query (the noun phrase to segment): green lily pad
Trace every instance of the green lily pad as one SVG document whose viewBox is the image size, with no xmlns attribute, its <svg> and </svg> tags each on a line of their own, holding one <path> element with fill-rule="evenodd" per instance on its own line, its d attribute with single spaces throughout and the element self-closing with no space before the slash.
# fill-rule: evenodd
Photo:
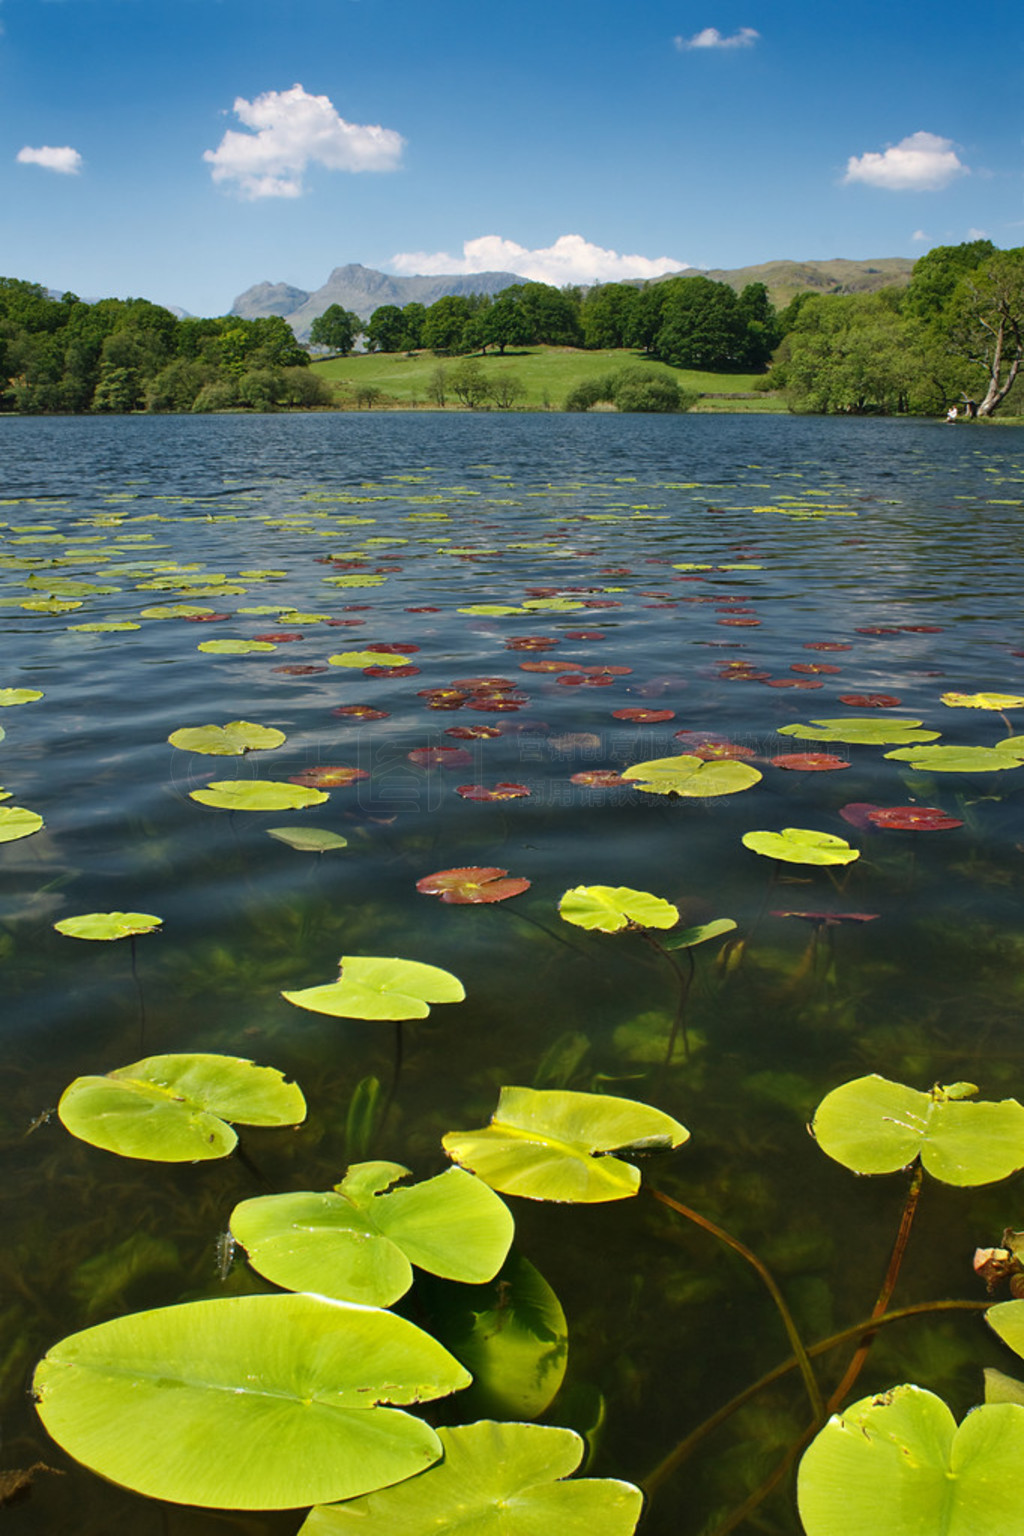
<svg viewBox="0 0 1024 1536">
<path fill-rule="evenodd" d="M 733 931 L 738 927 L 735 920 L 722 918 L 710 921 L 669 935 L 661 942 L 664 948 L 670 950 L 690 948 Z"/>
<path fill-rule="evenodd" d="M 960 1186 L 975 1186 L 1003 1179 L 1024 1165 L 1024 1108 L 1016 1101 L 970 1102 L 968 1097 L 978 1091 L 969 1083 L 922 1092 L 873 1074 L 840 1085 L 819 1104 L 811 1129 L 824 1153 L 861 1175 L 895 1172 L 919 1157 L 926 1171 L 943 1182 Z"/>
<path fill-rule="evenodd" d="M 179 728 L 167 738 L 170 744 L 180 749 L 204 755 L 242 755 L 251 751 L 272 749 L 283 744 L 286 739 L 285 733 L 277 729 L 263 726 L 246 721 L 233 721 L 222 727 L 212 724 L 195 728 Z"/>
<path fill-rule="evenodd" d="M 54 924 L 55 929 L 64 935 L 82 939 L 107 941 L 148 933 L 158 929 L 164 919 L 154 915 L 142 913 L 111 912 L 107 913 L 93 913 L 61 920 Z"/>
<path fill-rule="evenodd" d="M 349 846 L 347 839 L 339 834 L 327 830 L 314 827 L 305 828 L 296 826 L 267 829 L 268 835 L 287 844 L 296 850 L 317 853 L 333 850 Z"/>
<path fill-rule="evenodd" d="M 440 1345 L 409 1322 L 386 1311 L 353 1307 L 317 1296 L 288 1294 L 217 1298 L 121 1317 L 68 1337 L 52 1348 L 36 1370 L 33 1387 L 39 1414 L 49 1433 L 68 1453 L 99 1474 L 147 1496 L 184 1504 L 239 1509 L 294 1508 L 353 1496 L 411 1477 L 437 1459 L 442 1447 L 425 1422 L 383 1404 L 408 1403 L 443 1396 L 468 1384 L 468 1373 Z"/>
<path fill-rule="evenodd" d="M 480 603 L 458 608 L 459 613 L 475 616 L 505 616 L 523 613 L 527 611 L 525 608 L 516 606 L 490 603 Z"/>
<path fill-rule="evenodd" d="M 99 633 L 108 633 L 137 630 L 141 628 L 140 624 L 129 621 L 111 621 L 77 624 L 68 626 L 69 631 L 76 632 Z"/>
<path fill-rule="evenodd" d="M 418 1277 L 416 1295 L 425 1310 L 429 1331 L 473 1373 L 473 1383 L 461 1405 L 465 1415 L 492 1414 L 507 1418 L 534 1420 L 547 1409 L 563 1385 L 568 1354 L 568 1327 L 563 1309 L 552 1287 L 526 1258 L 513 1250 L 490 1283 L 474 1285 L 458 1285 Z"/>
<path fill-rule="evenodd" d="M 580 1092 L 503 1087 L 498 1107 L 489 1125 L 477 1131 L 448 1133 L 441 1141 L 448 1155 L 499 1191 L 534 1199 L 575 1202 L 600 1202 L 631 1197 L 638 1191 L 641 1172 L 611 1152 L 666 1150 L 681 1146 L 690 1133 L 673 1118 L 647 1105 L 618 1097 Z"/>
<path fill-rule="evenodd" d="M 624 769 L 621 776 L 643 792 L 684 797 L 714 797 L 744 791 L 760 781 L 763 774 L 745 762 L 734 760 L 705 760 L 694 756 L 682 755 L 641 762 Z"/>
<path fill-rule="evenodd" d="M 904 745 L 915 742 L 925 743 L 937 740 L 941 732 L 922 729 L 922 721 L 914 719 L 900 720 L 870 717 L 840 717 L 813 721 L 810 725 L 796 724 L 778 728 L 778 733 L 806 740 L 836 742 L 855 745 Z"/>
<path fill-rule="evenodd" d="M 242 639 L 215 639 L 199 643 L 197 649 L 202 652 L 229 655 L 240 655 L 252 653 L 271 652 L 277 648 L 273 643 Z"/>
<path fill-rule="evenodd" d="M 642 1494 L 635 1485 L 610 1478 L 563 1481 L 579 1466 L 585 1447 L 581 1436 L 560 1427 L 486 1421 L 438 1430 L 445 1458 L 421 1477 L 341 1505 L 314 1507 L 301 1528 L 298 1536 L 436 1536 L 440 1532 L 472 1536 L 632 1536 L 642 1511 Z"/>
<path fill-rule="evenodd" d="M 0 707 L 16 705 L 36 701 L 44 696 L 43 691 L 27 688 L 9 688 L 0 688 Z"/>
<path fill-rule="evenodd" d="M 971 695 L 955 692 L 948 692 L 941 695 L 942 704 L 952 707 L 978 708 L 1002 712 L 1008 709 L 1024 707 L 1024 697 L 1013 695 L 983 692 Z"/>
<path fill-rule="evenodd" d="M 102 1076 L 79 1077 L 64 1091 L 57 1110 L 62 1123 L 78 1139 L 117 1154 L 157 1161 L 192 1161 L 216 1159 L 230 1154 L 238 1140 L 231 1123 L 266 1126 L 293 1126 L 305 1120 L 306 1108 L 302 1092 L 277 1070 L 234 1057 L 196 1053 L 153 1056 Z"/>
<path fill-rule="evenodd" d="M 140 612 L 140 618 L 161 620 L 178 618 L 207 617 L 215 611 L 208 607 L 179 603 L 173 604 L 156 605 L 144 608 Z"/>
<path fill-rule="evenodd" d="M 559 902 L 558 911 L 565 921 L 585 929 L 613 933 L 631 926 L 664 929 L 674 927 L 679 919 L 679 910 L 667 901 L 645 892 L 625 887 L 580 886 L 565 892 Z"/>
<path fill-rule="evenodd" d="M 756 831 L 745 833 L 741 840 L 744 846 L 761 855 L 782 861 L 820 866 L 844 865 L 859 858 L 859 850 L 854 850 L 844 838 L 808 829 L 786 828 L 782 832 Z"/>
<path fill-rule="evenodd" d="M 327 792 L 309 787 L 277 781 L 241 780 L 212 781 L 206 789 L 190 791 L 190 797 L 203 804 L 227 810 L 278 811 L 303 808 L 322 803 L 328 799 Z"/>
<path fill-rule="evenodd" d="M 474 1285 L 491 1279 L 503 1263 L 513 1238 L 514 1222 L 505 1204 L 487 1185 L 456 1167 L 420 1184 L 387 1190 L 410 1171 L 401 1165 L 383 1162 L 355 1163 L 333 1192 L 274 1195 L 245 1200 L 232 1211 L 230 1228 L 256 1270 L 279 1286 L 373 1306 L 389 1306 L 408 1290 L 413 1281 L 413 1264 L 436 1275 Z"/>
<path fill-rule="evenodd" d="M 362 669 L 372 666 L 389 667 L 401 667 L 409 664 L 409 658 L 389 653 L 369 650 L 365 651 L 341 653 L 328 657 L 329 664 L 335 666 Z"/>
<path fill-rule="evenodd" d="M 884 754 L 886 759 L 905 762 L 914 768 L 929 772 L 987 772 L 1007 770 L 1024 766 L 1024 757 L 1017 753 L 997 748 L 949 745 L 918 748 L 906 748 Z"/>
<path fill-rule="evenodd" d="M 19 840 L 33 834 L 42 828 L 44 824 L 43 817 L 23 807 L 6 807 L 0 807 L 0 843 Z"/>
<path fill-rule="evenodd" d="M 396 958 L 342 956 L 339 962 L 339 976 L 336 982 L 294 991 L 283 991 L 282 996 L 297 1006 L 338 1017 L 372 1020 L 397 1020 L 428 1017 L 431 1004 L 464 1001 L 465 992 L 461 982 L 452 973 L 428 964 Z"/>
<path fill-rule="evenodd" d="M 872 1531 L 887 1536 L 965 1536 L 1014 1531 L 1021 1525 L 1016 1513 L 1024 1496 L 1024 1408 L 1010 1403 L 979 1406 L 958 1426 L 943 1400 L 917 1386 L 903 1385 L 877 1396 L 863 1398 L 833 1417 L 812 1443 L 801 1461 L 798 1486 L 799 1513 L 807 1536 L 863 1536 Z"/>
</svg>

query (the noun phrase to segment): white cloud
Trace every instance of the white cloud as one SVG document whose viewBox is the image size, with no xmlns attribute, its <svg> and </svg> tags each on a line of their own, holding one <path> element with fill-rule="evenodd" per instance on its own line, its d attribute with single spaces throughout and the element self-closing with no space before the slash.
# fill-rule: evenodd
<svg viewBox="0 0 1024 1536">
<path fill-rule="evenodd" d="M 911 238 L 915 242 L 924 242 L 928 238 L 924 230 L 919 229 L 915 230 Z"/>
<path fill-rule="evenodd" d="M 216 183 L 235 183 L 244 198 L 299 197 L 303 191 L 302 176 L 310 164 L 348 172 L 392 170 L 397 166 L 405 140 L 396 131 L 378 126 L 352 124 L 342 119 L 328 97 L 309 95 L 299 83 L 286 92 L 267 91 L 251 101 L 238 97 L 232 109 L 250 133 L 227 130 L 216 150 L 205 150 L 203 158 L 213 166 L 212 177 Z"/>
<path fill-rule="evenodd" d="M 917 132 L 881 153 L 871 152 L 849 158 L 844 182 L 862 182 L 876 187 L 898 191 L 940 190 L 960 175 L 969 174 L 969 169 L 959 160 L 951 140 L 926 132 Z"/>
<path fill-rule="evenodd" d="M 78 173 L 83 163 L 81 153 L 69 146 L 58 147 L 44 146 L 36 148 L 25 146 L 17 153 L 16 161 L 23 164 L 33 164 L 61 174 L 73 175 Z"/>
<path fill-rule="evenodd" d="M 730 36 L 723 36 L 716 27 L 706 27 L 690 38 L 679 36 L 674 37 L 675 47 L 681 51 L 696 49 L 726 49 L 750 47 L 759 39 L 760 35 L 754 28 L 743 27 Z"/>
<path fill-rule="evenodd" d="M 509 271 L 525 278 L 558 286 L 577 283 L 585 284 L 641 278 L 648 279 L 679 270 L 688 264 L 669 257 L 650 258 L 639 255 L 627 255 L 595 245 L 577 234 L 561 235 L 550 247 L 531 250 L 513 241 L 494 235 L 484 236 L 464 243 L 462 257 L 454 257 L 446 252 L 407 252 L 394 255 L 391 264 L 397 273 L 409 275 L 470 274 L 488 271 Z"/>
<path fill-rule="evenodd" d="M 972 227 L 967 230 L 967 238 L 971 241 L 989 238 L 989 232 L 983 229 Z"/>
</svg>

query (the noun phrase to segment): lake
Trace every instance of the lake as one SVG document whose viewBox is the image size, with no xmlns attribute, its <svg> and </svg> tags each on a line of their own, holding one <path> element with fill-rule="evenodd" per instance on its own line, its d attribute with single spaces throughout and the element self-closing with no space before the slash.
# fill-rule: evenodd
<svg viewBox="0 0 1024 1536">
<path fill-rule="evenodd" d="M 1021 998 L 1024 770 L 946 772 L 885 757 L 893 746 L 806 739 L 781 728 L 840 718 L 919 721 L 946 746 L 992 746 L 1024 729 L 1024 428 L 946 428 L 931 422 L 729 416 L 367 415 L 0 420 L 0 687 L 43 693 L 0 710 L 0 782 L 45 827 L 0 847 L 0 945 L 6 973 L 0 1113 L 5 1163 L 0 1298 L 2 1467 L 50 1466 L 7 1519 L 23 1533 L 294 1533 L 303 1513 L 224 1513 L 144 1500 L 84 1470 L 48 1439 L 26 1394 L 36 1361 L 63 1335 L 142 1308 L 272 1289 L 219 1241 L 236 1202 L 272 1190 L 328 1190 L 366 1156 L 402 1163 L 423 1179 L 447 1167 L 440 1137 L 486 1124 L 504 1084 L 618 1095 L 656 1106 L 690 1130 L 684 1147 L 639 1159 L 644 1179 L 753 1248 L 776 1277 L 806 1340 L 824 1339 L 867 1318 L 884 1275 L 908 1179 L 858 1178 L 814 1147 L 806 1125 L 826 1092 L 872 1072 L 921 1089 L 967 1080 L 992 1100 L 1024 1089 Z M 518 1248 L 558 1296 L 569 1328 L 566 1381 L 542 1419 L 587 1435 L 591 1474 L 642 1482 L 692 1428 L 790 1353 L 781 1322 L 756 1273 L 737 1255 L 644 1190 L 634 1199 L 578 1206 L 511 1198 Z M 70 1137 L 53 1111 L 69 1082 L 165 1052 L 220 1052 L 276 1067 L 302 1086 L 310 1111 L 301 1129 L 245 1132 L 244 1158 L 184 1165 L 127 1160 Z M 709 1530 L 763 1480 L 808 1421 L 794 1371 L 759 1394 L 658 1489 L 641 1528 L 653 1536 Z M 968 1190 L 927 1182 L 894 1302 L 985 1298 L 971 1256 L 1021 1220 L 1008 1184 Z M 958 1415 L 983 1398 L 982 1366 L 1014 1364 L 975 1315 L 895 1323 L 876 1342 L 856 1393 L 914 1381 L 944 1395 Z M 296 1009 L 280 994 L 335 980 L 340 956 L 404 957 L 455 973 L 467 998 L 402 1027 L 398 1080 L 395 1026 Z M 589 932 L 559 917 L 562 893 L 577 886 L 631 887 L 675 904 L 683 929 L 726 918 L 736 926 L 669 957 L 635 932 Z M 361 773 L 306 811 L 228 811 L 192 799 L 212 781 L 278 781 L 339 765 Z M 637 790 L 623 770 L 697 749 L 700 761 L 748 762 L 762 777 L 743 792 L 679 798 Z M 759 857 L 742 836 L 792 827 L 845 838 L 860 857 L 836 869 Z M 493 905 L 449 905 L 416 889 L 427 874 L 464 867 L 506 870 L 530 888 Z M 241 720 L 285 733 L 276 749 L 218 758 L 169 744 L 175 730 Z M 75 915 L 117 911 L 158 915 L 160 930 L 116 943 L 82 943 L 52 926 Z M 848 806 L 937 810 L 952 827 L 881 827 Z M 267 833 L 282 827 L 337 833 L 346 845 L 311 853 Z M 435 1281 L 398 1304 L 415 1321 L 443 1312 Z M 798 1530 L 789 1482 L 758 1529 Z M 1002 709 L 945 705 L 944 693 L 1022 696 Z M 328 660 L 364 651 L 405 660 L 362 667 Z M 842 1376 L 846 1353 L 823 1357 L 825 1396 Z M 426 1412 L 435 1422 L 465 1422 L 457 1397 Z M 778 766 L 772 758 L 810 751 L 840 761 Z M 668 1049 L 681 984 L 690 986 L 683 1028 Z M 458 791 L 516 785 L 508 799 Z M 253 652 L 203 645 L 257 640 Z"/>
</svg>

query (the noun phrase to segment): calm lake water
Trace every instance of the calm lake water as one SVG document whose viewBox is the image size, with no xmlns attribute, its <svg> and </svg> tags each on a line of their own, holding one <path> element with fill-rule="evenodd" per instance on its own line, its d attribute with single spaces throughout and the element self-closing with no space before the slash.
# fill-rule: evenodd
<svg viewBox="0 0 1024 1536">
<path fill-rule="evenodd" d="M 943 692 L 1024 694 L 1024 428 L 947 430 L 934 423 L 728 417 L 368 416 L 0 420 L 0 687 L 43 689 L 41 701 L 2 709 L 1 780 L 12 800 L 44 816 L 44 831 L 0 847 L 0 947 L 6 976 L 2 1028 L 3 1247 L 0 1251 L 0 1467 L 54 1466 L 4 1519 L 22 1533 L 292 1533 L 302 1515 L 234 1515 L 154 1504 L 106 1484 L 65 1457 L 41 1429 L 26 1392 L 35 1362 L 62 1335 L 139 1308 L 266 1287 L 240 1260 L 222 1277 L 216 1247 L 233 1204 L 260 1189 L 329 1189 L 354 1157 L 349 1108 L 357 1083 L 392 1080 L 394 1028 L 297 1011 L 279 993 L 334 979 L 340 955 L 396 955 L 441 966 L 462 978 L 468 999 L 406 1029 L 403 1073 L 371 1151 L 428 1177 L 445 1166 L 440 1136 L 486 1123 L 502 1083 L 598 1090 L 654 1103 L 691 1129 L 685 1148 L 644 1162 L 644 1178 L 723 1225 L 760 1253 L 779 1279 L 807 1339 L 821 1339 L 868 1316 L 883 1275 L 907 1181 L 856 1179 L 814 1148 L 805 1124 L 829 1088 L 872 1071 L 921 1087 L 969 1079 L 986 1099 L 1022 1095 L 1024 772 L 922 775 L 870 748 L 794 741 L 780 726 L 845 715 L 920 719 L 947 743 L 990 745 L 1024 728 L 1024 714 L 946 707 Z M 554 1287 L 569 1321 L 568 1375 L 544 1421 L 592 1431 L 592 1472 L 642 1480 L 692 1427 L 789 1353 L 777 1316 L 749 1267 L 644 1193 L 613 1205 L 568 1208 L 513 1200 L 519 1247 Z M 221 1051 L 276 1066 L 301 1083 L 311 1110 L 303 1129 L 246 1136 L 262 1185 L 239 1160 L 183 1167 L 127 1162 L 73 1140 L 49 1112 L 71 1079 L 170 1051 Z M 798 1382 L 767 1390 L 659 1490 L 642 1528 L 654 1536 L 707 1530 L 764 1477 L 807 1420 Z M 687 925 L 731 917 L 736 932 L 695 949 L 689 1051 L 664 1064 L 676 986 L 666 964 L 635 935 L 586 934 L 559 920 L 561 893 L 579 884 L 628 885 L 674 901 Z M 927 1187 L 896 1302 L 982 1295 L 970 1256 L 1021 1221 L 1019 1186 L 968 1192 Z M 958 1413 L 982 1398 L 982 1366 L 1014 1367 L 973 1319 L 895 1325 L 877 1343 L 857 1394 L 911 1380 L 945 1394 Z M 571 779 L 687 750 L 676 731 L 705 733 L 748 750 L 764 779 L 747 793 L 684 801 Z M 211 779 L 275 779 L 338 763 L 368 774 L 306 813 L 227 813 L 189 798 Z M 742 846 L 744 832 L 795 826 L 846 836 L 862 856 L 839 872 L 770 863 Z M 422 875 L 459 866 L 500 866 L 532 886 L 500 906 L 447 906 L 415 890 Z M 199 757 L 167 744 L 176 729 L 242 719 L 281 729 L 286 745 L 242 758 Z M 112 909 L 159 914 L 163 930 L 135 941 L 145 1034 L 128 944 L 83 944 L 53 931 L 60 918 Z M 838 814 L 855 802 L 941 807 L 964 824 L 943 832 L 864 831 Z M 519 709 L 432 709 L 423 693 L 470 677 L 505 678 L 527 696 Z M 368 677 L 327 657 L 386 645 L 411 658 L 416 674 Z M 342 833 L 348 847 L 316 857 L 269 837 L 266 827 L 299 824 Z M 850 766 L 825 773 L 783 770 L 768 759 L 801 749 L 839 753 Z M 553 658 L 575 667 L 620 669 L 583 687 L 520 665 Z M 272 635 L 275 649 L 236 656 L 200 651 L 201 642 Z M 530 795 L 490 804 L 460 797 L 458 785 L 523 784 Z M 408 753 L 444 745 L 471 754 L 459 769 L 416 766 Z M 764 1531 L 796 1530 L 790 1489 L 763 1510 Z M 32 609 L 68 580 L 114 589 L 69 596 L 66 611 Z M 223 619 L 141 618 L 161 603 L 203 606 Z M 788 911 L 872 914 L 819 931 Z M 460 742 L 448 729 L 485 724 L 502 734 Z M 673 712 L 669 721 L 616 719 L 623 708 Z M 334 713 L 350 703 L 387 713 L 373 722 Z M 541 603 L 504 617 L 460 610 Z M 532 650 L 507 647 L 525 635 L 558 642 Z"/>
</svg>

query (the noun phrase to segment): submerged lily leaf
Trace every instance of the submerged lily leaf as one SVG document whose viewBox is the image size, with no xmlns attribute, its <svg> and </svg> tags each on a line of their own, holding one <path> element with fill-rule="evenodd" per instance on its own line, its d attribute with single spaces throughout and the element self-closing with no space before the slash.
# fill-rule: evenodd
<svg viewBox="0 0 1024 1536">
<path fill-rule="evenodd" d="M 413 1264 L 437 1276 L 474 1285 L 491 1279 L 504 1262 L 513 1238 L 514 1221 L 503 1201 L 484 1183 L 456 1167 L 419 1184 L 387 1190 L 411 1171 L 399 1164 L 367 1161 L 350 1166 L 342 1183 L 331 1192 L 272 1195 L 246 1200 L 233 1209 L 230 1225 L 233 1236 L 247 1250 L 252 1267 L 278 1286 L 373 1306 L 389 1306 L 408 1290 L 413 1281 Z"/>
<path fill-rule="evenodd" d="M 973 1186 L 1003 1179 L 1024 1165 L 1024 1107 L 1012 1099 L 999 1102 L 970 1102 L 968 1097 L 978 1091 L 969 1083 L 922 1092 L 873 1074 L 841 1085 L 825 1097 L 815 1114 L 812 1130 L 823 1152 L 859 1174 L 877 1174 L 898 1171 L 919 1156 L 926 1171 L 943 1182 L 960 1186 Z"/>
<path fill-rule="evenodd" d="M 808 829 L 786 828 L 782 832 L 756 831 L 745 833 L 741 839 L 744 846 L 761 855 L 782 861 L 820 866 L 844 865 L 858 858 L 859 851 L 852 848 L 846 840 L 838 836 Z"/>
<path fill-rule="evenodd" d="M 302 1092 L 278 1071 L 237 1057 L 198 1053 L 153 1056 L 102 1076 L 79 1077 L 65 1090 L 57 1110 L 66 1129 L 85 1142 L 122 1155 L 158 1161 L 191 1161 L 215 1159 L 230 1154 L 238 1139 L 230 1124 L 293 1126 L 305 1120 L 306 1108 Z"/>
<path fill-rule="evenodd" d="M 685 929 L 667 936 L 662 942 L 663 948 L 670 950 L 692 947 L 735 930 L 737 926 L 735 920 L 723 918 L 709 921 L 703 924 Z"/>
<path fill-rule="evenodd" d="M 882 717 L 839 717 L 813 721 L 810 725 L 796 724 L 778 728 L 778 733 L 808 740 L 871 745 L 903 745 L 916 742 L 925 743 L 937 740 L 941 732 L 922 729 L 922 722 L 916 719 L 894 720 Z"/>
<path fill-rule="evenodd" d="M 1003 771 L 1024 766 L 1024 754 L 994 748 L 948 745 L 917 748 L 906 748 L 884 754 L 887 759 L 905 762 L 912 767 L 928 772 L 984 772 Z"/>
<path fill-rule="evenodd" d="M 486 904 L 506 900 L 530 888 L 531 882 L 523 877 L 510 877 L 505 869 L 494 867 L 465 867 L 435 872 L 417 881 L 416 888 L 421 894 L 438 895 L 443 902 L 450 904 Z"/>
<path fill-rule="evenodd" d="M 190 797 L 203 804 L 227 810 L 274 811 L 302 808 L 322 803 L 329 798 L 326 792 L 302 785 L 273 781 L 245 780 L 212 781 L 206 789 L 190 791 Z"/>
<path fill-rule="evenodd" d="M 167 738 L 170 744 L 180 749 L 204 755 L 242 755 L 251 751 L 272 749 L 283 744 L 286 739 L 285 733 L 277 729 L 263 726 L 246 721 L 233 721 L 222 727 L 214 724 L 193 728 L 182 728 L 175 731 Z"/>
<path fill-rule="evenodd" d="M 268 835 L 299 851 L 313 852 L 318 854 L 348 846 L 347 838 L 328 830 L 315 827 L 296 827 L 267 828 Z"/>
<path fill-rule="evenodd" d="M 465 992 L 461 982 L 452 973 L 424 963 L 396 958 L 343 956 L 339 962 L 340 972 L 337 982 L 294 991 L 283 991 L 281 995 L 296 1006 L 337 1017 L 379 1020 L 397 1020 L 428 1017 L 431 1003 L 459 1002 L 465 999 Z"/>
<path fill-rule="evenodd" d="M 688 1140 L 689 1132 L 671 1117 L 647 1105 L 622 1098 L 582 1092 L 503 1087 L 495 1114 L 488 1126 L 473 1132 L 451 1132 L 442 1138 L 442 1145 L 453 1160 L 502 1192 L 540 1200 L 594 1203 L 627 1198 L 638 1192 L 641 1172 L 613 1152 L 674 1149 Z"/>
<path fill-rule="evenodd" d="M 675 926 L 680 916 L 678 909 L 667 901 L 645 892 L 625 887 L 597 886 L 578 886 L 564 893 L 559 902 L 559 913 L 565 921 L 585 929 L 613 933 L 631 927 L 667 929 Z"/>
<path fill-rule="evenodd" d="M 807 1536 L 864 1536 L 868 1532 L 884 1532 L 889 1536 L 971 1536 L 1012 1530 L 1018 1522 L 1007 1510 L 1018 1510 L 1024 1495 L 1024 1408 L 1012 1403 L 990 1404 L 974 1409 L 958 1427 L 943 1399 L 914 1385 L 900 1385 L 883 1394 L 863 1398 L 833 1416 L 808 1449 L 801 1462 L 798 1485 L 799 1514 Z"/>
<path fill-rule="evenodd" d="M 469 1373 L 441 1346 L 409 1322 L 386 1311 L 356 1307 L 317 1296 L 287 1294 L 217 1298 L 121 1317 L 66 1338 L 52 1348 L 34 1373 L 36 1407 L 49 1433 L 69 1454 L 103 1476 L 148 1496 L 185 1504 L 238 1509 L 296 1508 L 360 1494 L 420 1473 L 441 1454 L 436 1435 L 422 1420 L 380 1404 L 407 1403 L 444 1396 L 469 1384 Z"/>
<path fill-rule="evenodd" d="M 0 843 L 20 840 L 40 830 L 44 824 L 42 816 L 23 807 L 12 807 L 2 806 L 0 810 Z"/>
<path fill-rule="evenodd" d="M 642 792 L 685 797 L 713 797 L 744 791 L 762 780 L 762 774 L 747 763 L 733 759 L 708 761 L 696 756 L 683 755 L 652 760 L 633 765 L 623 770 L 622 776 Z"/>
<path fill-rule="evenodd" d="M 54 924 L 55 929 L 62 934 L 82 939 L 107 941 L 151 932 L 158 929 L 164 919 L 151 914 L 138 913 L 110 912 L 106 913 L 93 913 L 61 920 Z"/>
<path fill-rule="evenodd" d="M 566 1480 L 579 1465 L 585 1448 L 583 1439 L 573 1431 L 559 1427 L 486 1421 L 438 1430 L 444 1459 L 422 1476 L 348 1503 L 314 1508 L 300 1530 L 300 1536 L 433 1536 L 440 1532 L 466 1531 L 466 1536 L 605 1536 L 632 1536 L 642 1511 L 642 1494 L 635 1485 L 610 1478 Z"/>
</svg>

